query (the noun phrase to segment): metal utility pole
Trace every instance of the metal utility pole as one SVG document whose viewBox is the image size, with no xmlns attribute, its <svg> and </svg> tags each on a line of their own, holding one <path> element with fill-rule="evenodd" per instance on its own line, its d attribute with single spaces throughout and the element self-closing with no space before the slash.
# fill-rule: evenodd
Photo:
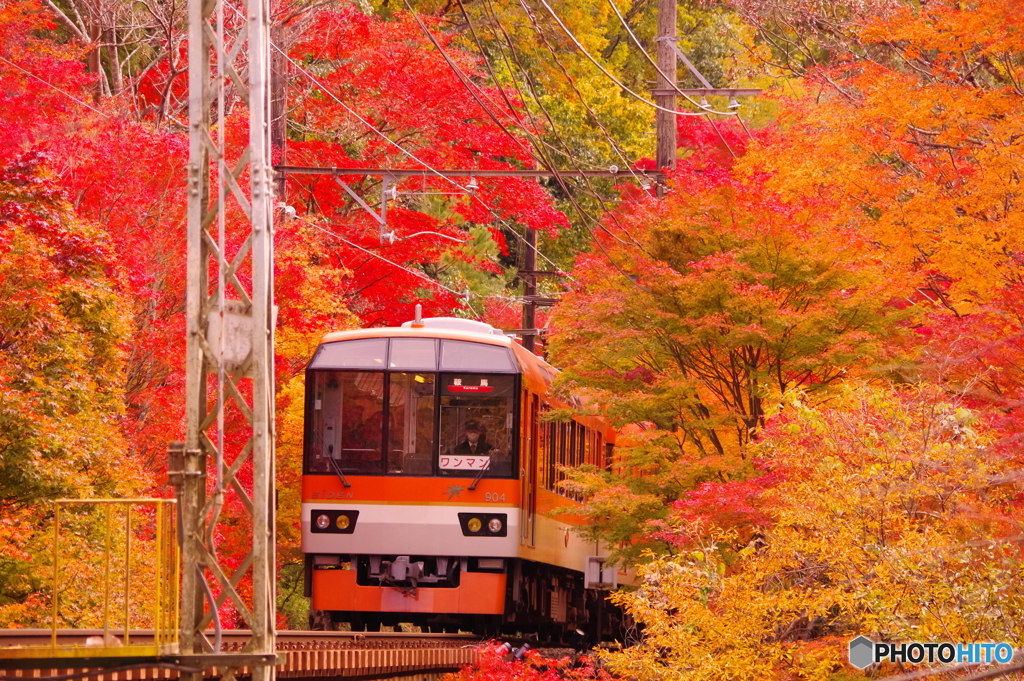
<svg viewBox="0 0 1024 681">
<path fill-rule="evenodd" d="M 656 165 L 658 170 L 676 167 L 677 142 L 676 112 L 677 98 L 675 93 L 677 74 L 675 45 L 677 26 L 677 0 L 659 0 L 658 5 L 656 61 L 660 72 L 657 79 L 657 89 L 662 93 L 655 96 L 655 103 L 661 108 L 656 111 Z M 659 183 L 659 195 L 661 194 L 663 185 Z"/>
<path fill-rule="evenodd" d="M 214 663 L 230 678 L 242 667 L 250 667 L 253 681 L 274 679 L 275 627 L 274 439 L 273 172 L 271 150 L 269 0 L 249 0 L 237 5 L 218 0 L 189 0 L 189 88 L 190 150 L 188 202 L 186 440 L 178 455 L 183 502 L 181 653 L 200 656 L 204 667 Z M 221 510 L 228 495 L 236 497 L 249 517 L 234 520 L 229 532 L 244 535 L 237 545 L 252 547 L 236 569 L 229 569 L 217 548 Z M 240 655 L 220 653 L 218 609 L 229 601 L 253 634 Z M 249 133 L 245 148 L 232 147 L 223 124 L 227 115 L 248 117 Z M 243 599 L 235 587 L 245 579 L 251 580 L 253 600 Z M 198 681 L 202 674 L 185 674 Z"/>
</svg>

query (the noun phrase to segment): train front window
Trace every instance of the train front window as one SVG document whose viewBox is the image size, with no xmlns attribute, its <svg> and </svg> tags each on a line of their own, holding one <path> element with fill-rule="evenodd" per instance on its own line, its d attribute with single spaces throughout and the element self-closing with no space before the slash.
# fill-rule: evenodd
<svg viewBox="0 0 1024 681">
<path fill-rule="evenodd" d="M 475 371 L 485 370 L 490 372 L 511 373 L 516 372 L 510 351 L 503 347 L 463 341 L 446 340 L 442 343 L 441 360 L 441 371 Z"/>
<path fill-rule="evenodd" d="M 389 396 L 390 412 L 389 427 L 388 472 L 395 474 L 420 475 L 432 475 L 433 469 L 435 406 L 435 374 L 417 373 L 391 373 L 390 378 L 390 391 Z"/>
<path fill-rule="evenodd" d="M 464 476 L 482 473 L 483 477 L 508 477 L 514 474 L 515 380 L 513 376 L 486 374 L 442 374 L 440 404 L 440 443 L 437 464 L 439 474 Z"/>
<path fill-rule="evenodd" d="M 343 343 L 335 343 L 325 344 L 321 346 L 311 362 L 311 368 L 322 369 L 362 368 L 380 370 L 384 369 L 387 350 L 387 339 L 372 338 L 347 341 Z"/>
<path fill-rule="evenodd" d="M 436 371 L 437 366 L 437 339 L 407 338 L 405 339 L 391 339 L 391 347 L 389 369 L 398 370 Z"/>
<path fill-rule="evenodd" d="M 384 425 L 384 372 L 315 371 L 311 436 L 307 465 L 310 473 L 379 474 L 384 473 L 383 443 Z"/>
<path fill-rule="evenodd" d="M 319 348 L 308 368 L 304 464 L 306 474 L 350 476 L 371 475 L 512 477 L 518 470 L 516 462 L 517 393 L 519 382 L 513 356 L 508 347 L 447 339 L 407 337 L 403 338 L 363 338 L 325 343 Z"/>
</svg>

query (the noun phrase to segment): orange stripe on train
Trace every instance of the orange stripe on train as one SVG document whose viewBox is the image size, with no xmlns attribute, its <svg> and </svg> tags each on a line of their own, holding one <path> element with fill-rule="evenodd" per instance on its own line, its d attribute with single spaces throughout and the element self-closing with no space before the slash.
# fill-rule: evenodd
<svg viewBox="0 0 1024 681">
<path fill-rule="evenodd" d="M 469 490 L 475 478 L 448 477 L 350 476 L 348 480 L 351 486 L 346 488 L 336 476 L 322 475 L 304 475 L 303 479 L 302 498 L 304 502 L 327 501 L 342 501 L 387 503 L 391 502 L 406 503 L 469 505 L 481 506 L 486 504 L 519 505 L 521 483 L 517 480 L 485 478 L 479 482 L 474 490 Z"/>
</svg>

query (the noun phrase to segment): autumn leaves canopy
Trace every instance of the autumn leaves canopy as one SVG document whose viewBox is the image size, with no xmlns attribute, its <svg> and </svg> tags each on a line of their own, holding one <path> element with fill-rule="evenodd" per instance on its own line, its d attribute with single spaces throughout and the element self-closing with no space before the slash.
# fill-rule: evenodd
<svg viewBox="0 0 1024 681">
<path fill-rule="evenodd" d="M 647 567 L 639 590 L 619 600 L 647 628 L 642 644 L 612 658 L 614 670 L 634 678 L 823 678 L 840 671 L 847 636 L 1020 639 L 1019 457 L 1024 273 L 1021 214 L 1024 42 L 1013 1 L 737 1 L 725 4 L 680 3 L 681 44 L 715 84 L 765 87 L 744 121 L 679 118 L 680 160 L 661 199 L 623 173 L 602 185 L 501 179 L 468 192 L 437 176 L 402 185 L 387 218 L 398 240 L 381 245 L 378 223 L 329 177 L 292 177 L 283 198 L 298 217 L 278 223 L 278 411 L 283 618 L 302 624 L 296 529 L 301 439 L 301 368 L 324 330 L 404 322 L 419 301 L 427 314 L 466 314 L 516 329 L 525 229 L 539 230 L 544 269 L 567 273 L 542 283 L 542 294 L 560 299 L 548 324 L 547 346 L 564 388 L 583 393 L 625 432 L 615 471 L 580 470 L 570 483 L 585 491 L 591 533 Z M 37 504 L 55 496 L 164 494 L 163 450 L 180 433 L 183 354 L 185 101 L 182 3 L 42 5 L 25 0 L 0 6 L 0 479 L 0 625 L 36 624 L 46 611 L 42 583 L 47 545 Z M 463 5 L 417 2 L 425 26 L 388 3 L 287 6 L 281 15 L 289 61 L 288 162 L 295 165 L 515 168 L 651 165 L 650 111 L 597 71 L 538 5 L 498 1 Z M 606 2 L 549 3 L 585 47 L 632 90 L 645 90 L 650 69 Z M 615 4 L 642 43 L 653 37 L 654 7 L 641 1 Z M 74 28 L 84 15 L 102 27 L 103 48 L 79 42 Z M 346 178 L 360 195 L 379 198 L 379 178 Z M 233 135 L 246 123 L 229 115 L 224 124 Z"/>
</svg>

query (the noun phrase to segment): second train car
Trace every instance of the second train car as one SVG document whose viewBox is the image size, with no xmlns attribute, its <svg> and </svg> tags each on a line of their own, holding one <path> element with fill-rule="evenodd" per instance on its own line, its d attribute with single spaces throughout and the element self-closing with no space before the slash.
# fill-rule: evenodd
<svg viewBox="0 0 1024 681">
<path fill-rule="evenodd" d="M 535 632 L 548 639 L 582 630 L 594 638 L 594 622 L 604 594 L 586 587 L 585 571 L 599 569 L 604 551 L 572 531 L 575 519 L 563 511 L 576 501 L 559 487 L 563 467 L 610 464 L 615 433 L 596 417 L 558 423 L 543 418 L 548 409 L 569 407 L 549 393 L 555 369 L 498 330 L 478 321 L 434 317 L 396 327 L 335 332 L 324 337 L 307 368 L 302 513 L 302 548 L 306 556 L 306 587 L 314 611 L 333 629 L 346 622 L 357 631 L 408 622 L 431 630 L 467 630 L 482 633 Z"/>
</svg>

